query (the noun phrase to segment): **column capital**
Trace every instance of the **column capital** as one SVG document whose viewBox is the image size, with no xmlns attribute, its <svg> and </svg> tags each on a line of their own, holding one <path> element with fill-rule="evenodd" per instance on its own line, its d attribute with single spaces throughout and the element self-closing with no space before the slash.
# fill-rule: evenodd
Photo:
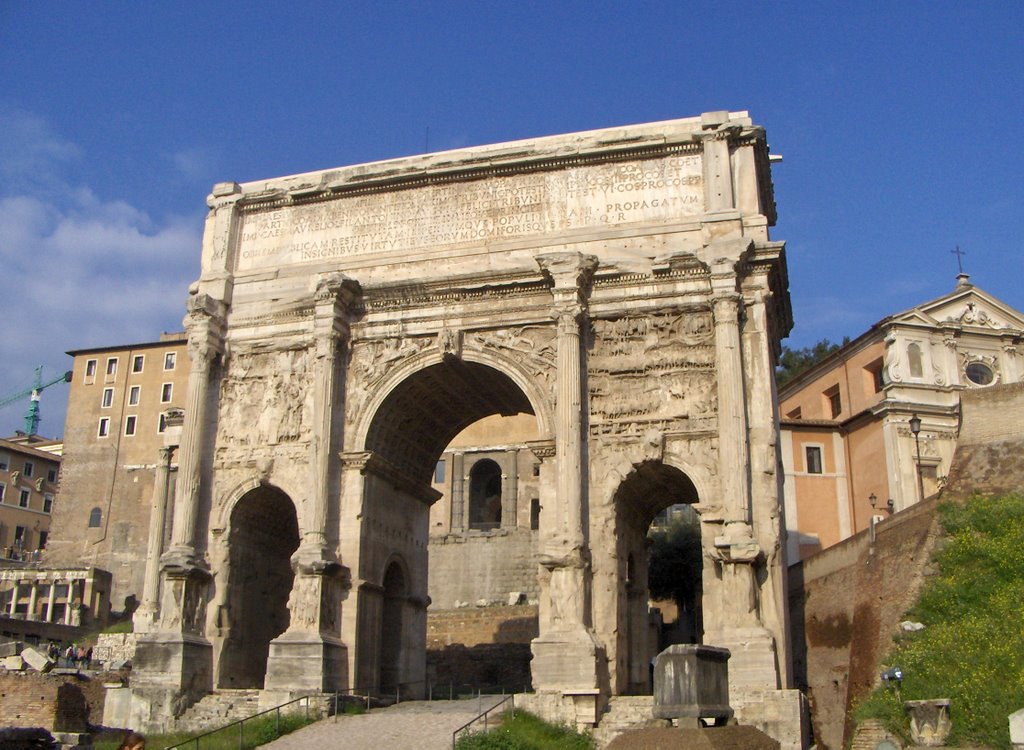
<svg viewBox="0 0 1024 750">
<path fill-rule="evenodd" d="M 585 311 L 593 275 L 599 264 L 597 257 L 576 252 L 552 252 L 536 256 L 537 263 L 544 274 L 553 284 L 552 290 L 554 298 L 555 316 L 557 320 L 567 319 L 578 320 Z"/>
</svg>

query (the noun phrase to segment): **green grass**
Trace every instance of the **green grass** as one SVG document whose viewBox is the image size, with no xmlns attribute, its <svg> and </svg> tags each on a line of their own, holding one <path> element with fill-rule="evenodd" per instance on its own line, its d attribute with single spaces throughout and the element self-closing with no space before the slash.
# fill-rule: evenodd
<svg viewBox="0 0 1024 750">
<path fill-rule="evenodd" d="M 304 713 L 289 713 L 280 715 L 280 723 L 277 727 L 275 714 L 271 714 L 254 719 L 245 721 L 242 733 L 242 745 L 239 744 L 239 725 L 233 725 L 204 737 L 199 740 L 199 750 L 249 750 L 272 741 L 282 736 L 318 720 L 319 716 L 312 715 L 307 719 Z M 148 750 L 158 750 L 172 746 L 194 737 L 197 733 L 191 732 L 147 736 L 146 746 Z M 122 738 L 117 736 L 112 739 L 97 740 L 94 744 L 95 750 L 116 750 Z M 196 747 L 194 742 L 185 746 L 184 750 L 191 750 Z"/>
<path fill-rule="evenodd" d="M 974 497 L 964 505 L 948 504 L 939 508 L 945 541 L 935 558 L 938 574 L 927 583 L 917 605 L 906 616 L 927 626 L 922 631 L 902 635 L 885 665 L 900 665 L 905 675 L 898 698 L 894 690 L 876 689 L 855 710 L 855 718 L 881 718 L 889 729 L 907 738 L 909 729 L 901 701 L 937 698 L 950 698 L 953 729 L 949 744 L 982 744 L 993 748 L 1010 749 L 1007 716 L 1024 705 L 1024 501 L 1023 496 L 1012 495 L 994 498 Z"/>
<path fill-rule="evenodd" d="M 459 739 L 455 750 L 593 750 L 594 746 L 592 738 L 567 727 L 550 724 L 527 712 L 518 710 L 513 713 L 505 714 L 499 726 L 491 731 L 468 734 Z"/>
<path fill-rule="evenodd" d="M 101 631 L 104 634 L 121 634 L 133 632 L 133 621 L 130 619 L 126 619 L 109 625 Z"/>
</svg>

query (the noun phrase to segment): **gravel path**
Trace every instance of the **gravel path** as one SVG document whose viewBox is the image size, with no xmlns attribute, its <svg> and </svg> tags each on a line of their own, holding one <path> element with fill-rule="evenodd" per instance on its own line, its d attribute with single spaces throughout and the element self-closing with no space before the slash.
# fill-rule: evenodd
<svg viewBox="0 0 1024 750">
<path fill-rule="evenodd" d="M 365 747 L 380 750 L 451 750 L 452 732 L 484 711 L 489 709 L 501 701 L 501 697 L 486 696 L 481 699 L 473 699 L 450 701 L 412 701 L 381 709 L 376 709 L 364 715 L 341 715 L 328 718 L 298 730 L 263 746 L 271 750 L 360 750 Z"/>
</svg>

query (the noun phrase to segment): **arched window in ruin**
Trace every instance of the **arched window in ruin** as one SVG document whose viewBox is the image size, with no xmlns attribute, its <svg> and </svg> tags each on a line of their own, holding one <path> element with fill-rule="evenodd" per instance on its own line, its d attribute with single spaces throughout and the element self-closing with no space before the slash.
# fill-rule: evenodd
<svg viewBox="0 0 1024 750">
<path fill-rule="evenodd" d="M 470 472 L 470 505 L 469 510 L 470 528 L 481 530 L 498 529 L 501 525 L 502 470 L 498 463 L 490 459 L 482 459 L 475 463 Z"/>
<path fill-rule="evenodd" d="M 910 376 L 915 378 L 919 378 L 923 377 L 922 353 L 920 346 L 916 343 L 910 343 L 907 348 L 907 352 Z"/>
<path fill-rule="evenodd" d="M 102 510 L 98 507 L 93 507 L 90 512 L 88 524 L 88 528 L 97 528 L 101 526 L 102 520 Z"/>
</svg>

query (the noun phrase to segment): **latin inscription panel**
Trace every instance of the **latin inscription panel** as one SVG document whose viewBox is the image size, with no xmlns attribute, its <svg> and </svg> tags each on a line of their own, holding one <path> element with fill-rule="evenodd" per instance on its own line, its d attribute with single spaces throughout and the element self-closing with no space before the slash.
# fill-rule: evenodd
<svg viewBox="0 0 1024 750">
<path fill-rule="evenodd" d="M 249 270 L 443 246 L 485 244 L 559 231 L 665 221 L 701 213 L 704 206 L 701 157 L 696 155 L 604 165 L 575 167 L 557 171 L 485 179 L 363 195 L 252 213 L 243 215 L 236 269 Z"/>
</svg>

